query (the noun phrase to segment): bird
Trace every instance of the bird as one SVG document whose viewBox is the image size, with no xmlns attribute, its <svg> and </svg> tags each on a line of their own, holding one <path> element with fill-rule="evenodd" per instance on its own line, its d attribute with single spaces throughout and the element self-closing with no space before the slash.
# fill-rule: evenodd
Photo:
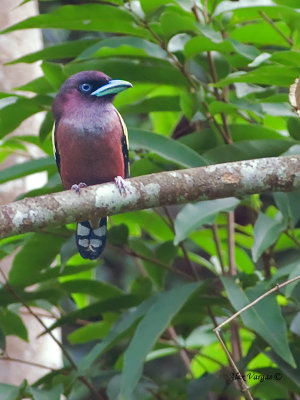
<svg viewBox="0 0 300 400">
<path fill-rule="evenodd" d="M 127 128 L 120 114 L 114 106 L 113 102 L 114 96 L 122 91 L 132 87 L 132 83 L 122 80 L 114 79 L 100 71 L 82 71 L 69 77 L 62 85 L 53 102 L 52 111 L 55 122 L 52 133 L 53 149 L 58 169 L 64 189 L 74 189 L 79 195 L 82 187 L 114 181 L 122 194 L 124 188 L 124 179 L 129 177 L 129 149 Z M 78 250 L 83 258 L 93 260 L 97 259 L 101 254 L 105 246 L 107 230 L 107 217 L 78 222 L 75 237 Z"/>
</svg>

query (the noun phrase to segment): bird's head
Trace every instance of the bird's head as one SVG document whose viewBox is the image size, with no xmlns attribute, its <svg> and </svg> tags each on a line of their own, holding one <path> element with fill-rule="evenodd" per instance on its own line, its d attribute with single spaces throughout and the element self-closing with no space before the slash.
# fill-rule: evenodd
<svg viewBox="0 0 300 400">
<path fill-rule="evenodd" d="M 61 87 L 53 103 L 53 112 L 55 119 L 60 118 L 66 106 L 70 109 L 70 107 L 81 107 L 90 103 L 97 102 L 101 103 L 106 102 L 111 102 L 114 96 L 122 91 L 132 87 L 132 83 L 122 80 L 112 79 L 104 73 L 99 71 L 82 71 L 68 78 Z"/>
</svg>

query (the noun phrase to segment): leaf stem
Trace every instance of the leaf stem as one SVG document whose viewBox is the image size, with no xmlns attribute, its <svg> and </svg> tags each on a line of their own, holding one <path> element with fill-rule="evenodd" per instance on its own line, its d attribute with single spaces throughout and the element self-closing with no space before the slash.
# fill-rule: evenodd
<svg viewBox="0 0 300 400">
<path fill-rule="evenodd" d="M 226 354 L 230 364 L 232 368 L 237 376 L 241 376 L 240 372 L 237 367 L 222 338 L 220 334 L 219 330 L 214 330 L 217 337 L 222 347 Z M 247 400 L 253 400 L 253 398 L 250 392 L 249 393 L 249 388 L 246 384 L 243 379 L 238 379 L 238 382 L 244 395 Z"/>
<path fill-rule="evenodd" d="M 300 280 L 300 275 L 296 277 L 295 277 L 280 284 L 276 284 L 276 286 L 266 292 L 250 303 L 242 308 L 220 324 L 214 329 L 214 332 L 218 331 L 224 326 L 233 320 L 245 311 L 252 307 L 266 297 L 282 288 L 283 287 L 294 282 L 298 280 Z"/>
<path fill-rule="evenodd" d="M 180 241 L 179 246 L 183 253 L 186 263 L 193 275 L 195 280 L 199 280 L 200 278 L 197 270 L 194 265 L 191 261 L 189 257 L 184 243 Z M 167 206 L 163 207 L 169 221 L 174 234 L 175 234 L 175 228 L 173 219 L 169 211 Z"/>
<path fill-rule="evenodd" d="M 39 363 L 37 363 L 30 361 L 16 358 L 8 356 L 9 355 L 3 355 L 5 356 L 0 356 L 0 361 L 8 361 L 25 364 L 26 365 L 33 366 L 38 368 L 45 369 L 49 370 L 53 372 L 57 370 Z"/>
<path fill-rule="evenodd" d="M 218 227 L 216 223 L 213 223 L 212 228 L 213 236 L 220 264 L 222 272 L 222 276 L 226 274 L 225 270 L 225 266 L 223 257 L 222 253 L 221 244 L 218 232 Z"/>
<path fill-rule="evenodd" d="M 286 36 L 276 25 L 273 20 L 268 17 L 263 11 L 259 11 L 260 15 L 262 16 L 264 20 L 268 22 L 279 35 L 290 45 L 293 46 L 293 40 Z"/>
<path fill-rule="evenodd" d="M 292 234 L 287 231 L 283 232 L 285 233 L 287 237 L 288 237 L 295 243 L 298 248 L 300 248 L 300 241 L 295 238 L 293 234 Z"/>
<path fill-rule="evenodd" d="M 130 249 L 123 248 L 124 252 L 130 256 L 139 258 L 145 261 L 153 263 L 154 265 L 156 264 L 162 267 L 170 272 L 175 273 L 189 280 L 194 280 L 192 277 L 184 272 L 173 268 L 157 259 L 156 259 L 142 255 L 139 254 Z"/>
<path fill-rule="evenodd" d="M 171 325 L 168 329 L 170 336 L 175 343 L 178 348 L 179 348 L 179 353 L 182 360 L 188 372 L 188 374 L 189 372 L 194 380 L 194 375 L 192 369 L 191 371 L 190 361 L 189 357 L 185 349 L 180 346 L 175 328 L 172 326 Z"/>
<path fill-rule="evenodd" d="M 234 234 L 235 230 L 234 225 L 235 222 L 234 217 L 234 212 L 230 211 L 227 215 L 228 236 L 228 255 L 229 271 L 231 276 L 233 276 L 236 274 L 235 255 L 234 246 L 235 248 Z"/>
</svg>

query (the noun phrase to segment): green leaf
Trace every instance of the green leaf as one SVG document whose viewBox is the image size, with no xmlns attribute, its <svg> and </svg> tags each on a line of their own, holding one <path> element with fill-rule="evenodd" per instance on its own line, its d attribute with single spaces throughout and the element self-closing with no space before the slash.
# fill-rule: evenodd
<svg viewBox="0 0 300 400">
<path fill-rule="evenodd" d="M 183 92 L 180 97 L 180 107 L 187 119 L 191 120 L 197 110 L 197 99 L 195 94 L 188 92 Z"/>
<path fill-rule="evenodd" d="M 170 5 L 162 15 L 160 19 L 160 23 L 163 34 L 168 38 L 169 38 L 179 33 L 186 32 L 197 32 L 196 23 L 195 19 L 192 13 L 188 13 L 184 14 L 177 12 L 174 10 L 170 10 Z"/>
<path fill-rule="evenodd" d="M 98 321 L 100 322 L 91 323 L 76 330 L 72 332 L 72 333 L 68 335 L 68 339 L 72 344 L 81 343 L 86 343 L 93 340 L 97 340 L 105 338 L 110 331 L 111 327 L 111 323 L 109 323 L 105 321 Z"/>
<path fill-rule="evenodd" d="M 262 106 L 258 104 L 251 103 L 242 99 L 233 99 L 231 103 L 227 103 L 220 101 L 214 101 L 209 104 L 209 109 L 212 115 L 223 112 L 227 114 L 237 114 L 237 111 L 242 109 L 243 110 L 251 111 L 258 115 L 258 116 L 262 117 L 264 116 Z"/>
<path fill-rule="evenodd" d="M 37 78 L 30 82 L 24 85 L 20 86 L 17 87 L 18 90 L 34 92 L 35 93 L 42 94 L 47 93 L 51 93 L 53 90 L 52 86 L 49 83 L 44 76 Z"/>
<path fill-rule="evenodd" d="M 299 140 L 300 140 L 300 122 L 299 118 L 292 117 L 288 119 L 287 123 L 287 127 L 290 134 L 294 139 Z"/>
<path fill-rule="evenodd" d="M 147 276 L 137 276 L 132 283 L 130 288 L 130 292 L 133 294 L 147 294 L 148 297 L 150 297 L 152 292 L 153 285 L 151 279 Z"/>
<path fill-rule="evenodd" d="M 47 112 L 44 119 L 43 123 L 41 125 L 39 132 L 39 137 L 41 142 L 43 142 L 50 132 L 52 132 L 54 120 L 51 112 Z"/>
<path fill-rule="evenodd" d="M 184 53 L 187 58 L 192 58 L 196 56 L 200 53 L 206 51 L 217 51 L 229 57 L 232 57 L 232 53 L 236 53 L 248 59 L 252 60 L 256 58 L 259 54 L 259 52 L 254 46 L 246 45 L 236 40 L 230 39 L 225 39 L 224 41 L 218 32 L 210 30 L 206 26 L 204 36 L 196 36 L 190 39 L 185 45 L 184 49 Z M 201 28 L 203 31 L 204 32 L 204 28 Z"/>
<path fill-rule="evenodd" d="M 223 39 L 221 32 L 215 30 L 211 27 L 205 24 L 202 24 L 198 23 L 198 28 L 203 35 L 204 37 L 209 38 L 212 42 L 216 43 L 220 43 L 224 40 Z"/>
<path fill-rule="evenodd" d="M 190 134 L 180 137 L 178 140 L 182 143 L 190 147 L 197 152 L 201 154 L 217 146 L 217 145 L 221 145 L 224 143 L 220 137 L 217 132 L 210 128 L 207 128 L 200 131 L 194 132 Z"/>
<path fill-rule="evenodd" d="M 114 344 L 128 333 L 128 332 L 136 323 L 139 319 L 147 313 L 149 309 L 156 300 L 156 297 L 151 297 L 143 302 L 133 311 L 127 313 L 115 323 L 110 332 L 102 342 L 94 346 L 86 356 L 79 362 L 78 367 L 78 373 L 84 375 L 85 375 L 87 369 L 107 350 Z"/>
<path fill-rule="evenodd" d="M 280 155 L 292 146 L 295 142 L 285 139 L 278 140 L 266 139 L 261 140 L 247 140 L 236 143 L 229 145 L 222 145 L 203 153 L 203 157 L 207 160 L 212 164 L 217 163 L 223 163 L 231 161 L 236 161 L 259 158 L 270 157 L 275 157 Z"/>
<path fill-rule="evenodd" d="M 54 157 L 43 157 L 45 158 L 36 159 L 22 163 L 18 164 L 0 171 L 0 184 L 5 182 L 23 177 L 34 173 L 52 169 L 54 170 L 55 166 L 55 162 Z"/>
<path fill-rule="evenodd" d="M 246 140 L 271 139 L 283 139 L 283 136 L 277 131 L 258 124 L 229 124 L 229 128 L 232 138 L 234 142 Z"/>
<path fill-rule="evenodd" d="M 295 346 L 292 343 L 291 347 L 293 354 L 296 359 L 297 356 L 297 369 L 293 368 L 280 357 L 273 350 L 265 352 L 268 357 L 271 360 L 279 367 L 281 372 L 291 381 L 296 385 L 297 385 L 298 390 L 298 394 L 299 392 L 300 385 L 299 372 L 298 374 L 299 368 L 299 348 Z M 295 391 L 295 387 L 294 386 L 293 391 Z"/>
<path fill-rule="evenodd" d="M 176 245 L 186 238 L 188 235 L 200 227 L 205 224 L 212 224 L 216 217 L 219 212 L 231 211 L 239 204 L 240 200 L 233 198 L 226 198 L 220 199 L 207 201 L 203 201 L 193 204 L 189 204 L 183 207 L 177 215 L 175 221 L 175 235 L 174 244 Z"/>
<path fill-rule="evenodd" d="M 168 61 L 160 59 L 150 58 L 129 59 L 112 57 L 108 59 L 100 59 L 96 58 L 91 60 L 79 62 L 74 62 L 70 63 L 65 66 L 65 71 L 68 76 L 84 70 L 96 70 L 107 71 L 111 77 L 115 78 L 124 79 L 134 83 L 138 82 L 171 85 L 182 87 L 186 87 L 188 83 L 186 79 L 180 71 Z"/>
<path fill-rule="evenodd" d="M 91 296 L 102 299 L 106 299 L 121 295 L 122 291 L 114 286 L 111 285 L 105 282 L 97 281 L 86 279 L 73 279 L 67 278 L 71 280 L 60 282 L 60 286 L 69 293 L 84 293 Z"/>
<path fill-rule="evenodd" d="M 248 252 L 247 252 L 243 249 L 237 246 L 235 246 L 234 253 L 235 251 L 235 256 L 236 264 L 240 270 L 248 274 L 250 274 L 254 273 L 255 269 L 255 267 L 253 263 L 251 258 L 249 257 Z"/>
<path fill-rule="evenodd" d="M 278 192 L 273 194 L 275 201 L 276 205 L 281 212 L 285 218 L 289 226 L 293 228 L 295 227 L 300 218 L 299 200 L 300 192 L 299 190 L 289 193 Z"/>
<path fill-rule="evenodd" d="M 171 264 L 176 256 L 177 256 L 178 251 L 178 247 L 174 245 L 172 241 L 166 241 L 158 246 L 156 250 L 156 255 L 158 259 L 167 264 Z"/>
<path fill-rule="evenodd" d="M 272 115 L 276 117 L 281 116 L 286 117 L 290 117 L 294 115 L 294 113 L 292 112 L 289 104 L 284 102 L 280 102 L 282 103 L 261 103 L 262 108 L 266 116 L 267 115 Z"/>
<path fill-rule="evenodd" d="M 26 119 L 32 115 L 42 111 L 44 111 L 44 106 L 48 106 L 51 105 L 52 99 L 47 96 L 37 96 L 32 98 L 18 97 L 10 97 L 4 98 L 0 100 L 0 138 L 11 132 L 15 129 L 20 125 L 22 121 Z"/>
<path fill-rule="evenodd" d="M 58 306 L 59 299 L 60 301 L 64 294 L 61 290 L 51 289 L 47 289 L 43 288 L 43 290 L 28 291 L 24 291 L 18 286 L 18 293 L 23 300 L 27 302 L 32 302 L 38 300 L 46 300 L 48 305 L 50 303 Z M 21 301 L 13 295 L 7 293 L 7 289 L 0 289 L 0 297 L 2 306 L 7 306 L 11 304 L 15 304 Z M 43 306 L 46 302 L 42 302 Z"/>
<path fill-rule="evenodd" d="M 144 301 L 144 296 L 140 295 L 123 294 L 116 296 L 96 302 L 88 306 L 75 311 L 71 312 L 64 316 L 58 319 L 49 329 L 53 330 L 54 329 L 67 323 L 74 322 L 78 319 L 86 319 L 100 315 L 105 312 L 112 312 L 124 310 L 128 309 L 132 307 L 136 307 L 143 299 Z"/>
<path fill-rule="evenodd" d="M 148 36 L 147 31 L 137 26 L 137 24 L 133 16 L 128 12 L 123 9 L 107 5 L 91 4 L 84 4 L 80 5 L 68 5 L 57 8 L 52 13 L 46 14 L 42 14 L 28 18 L 6 29 L 4 32 L 8 32 L 16 30 L 34 28 L 46 29 L 50 28 L 76 30 L 110 32 L 126 34 L 132 34 L 143 37 Z"/>
<path fill-rule="evenodd" d="M 47 80 L 51 85 L 55 91 L 58 91 L 62 84 L 63 84 L 67 77 L 64 73 L 63 69 L 61 65 L 56 63 L 52 63 L 44 61 L 41 66 L 42 69 L 45 77 Z"/>
<path fill-rule="evenodd" d="M 278 46 L 289 47 L 287 41 L 278 33 L 275 28 L 265 21 L 260 23 L 249 23 L 239 27 L 236 27 L 230 34 L 231 37 L 240 41 L 248 43 L 253 43 L 259 45 L 269 46 L 274 45 Z M 284 21 L 275 22 L 275 26 L 284 34 L 289 38 L 290 30 Z"/>
<path fill-rule="evenodd" d="M 296 10 L 293 10 L 289 7 L 274 5 L 273 1 L 265 0 L 258 5 L 258 3 L 251 0 L 244 0 L 241 5 L 240 3 L 224 1 L 218 5 L 215 11 L 214 15 L 217 15 L 229 13 L 231 18 L 231 24 L 237 24 L 245 21 L 261 19 L 261 11 L 265 12 L 270 19 L 275 19 L 280 21 L 284 18 L 293 17 L 297 18 L 298 14 Z"/>
<path fill-rule="evenodd" d="M 15 400 L 19 398 L 20 390 L 20 388 L 18 387 L 2 383 L 0 383 L 0 398 L 3 400 Z"/>
<path fill-rule="evenodd" d="M 152 13 L 152 12 L 161 7 L 170 4 L 175 4 L 177 3 L 173 0 L 150 0 L 152 1 L 146 0 L 140 0 L 140 3 L 143 10 L 146 14 Z"/>
<path fill-rule="evenodd" d="M 24 287 L 31 284 L 34 279 L 35 274 L 49 267 L 56 256 L 65 240 L 65 237 L 58 235 L 60 234 L 40 233 L 34 233 L 27 241 L 21 250 L 17 254 L 14 259 L 12 267 L 9 273 L 9 281 L 12 285 Z"/>
<path fill-rule="evenodd" d="M 124 364 L 122 373 L 121 388 L 120 396 L 122 400 L 130 400 L 132 393 L 135 388 L 142 373 L 142 367 L 146 356 L 153 347 L 160 336 L 163 332 L 167 328 L 171 321 L 192 294 L 200 287 L 201 283 L 197 282 L 177 287 L 169 291 L 160 294 L 156 301 L 139 324 L 131 341 L 124 355 Z"/>
<path fill-rule="evenodd" d="M 156 96 L 149 98 L 145 98 L 136 102 L 125 105 L 117 107 L 121 114 L 125 113 L 128 114 L 146 113 L 158 111 L 180 111 L 179 96 Z"/>
<path fill-rule="evenodd" d="M 141 236 L 141 230 L 144 230 L 150 237 L 159 242 L 163 241 L 164 242 L 173 239 L 173 232 L 168 224 L 156 213 L 152 210 L 141 210 L 133 213 L 131 212 L 118 215 L 114 215 L 112 218 L 114 224 L 126 223 L 130 230 L 130 235 L 135 236 Z"/>
<path fill-rule="evenodd" d="M 243 322 L 249 329 L 253 330 L 263 338 L 273 349 L 280 357 L 293 367 L 296 367 L 294 359 L 289 347 L 287 337 L 287 330 L 285 322 L 281 314 L 279 305 L 277 304 L 275 295 L 269 295 L 248 310 L 242 313 L 241 316 Z M 221 277 L 224 286 L 230 300 L 236 311 L 247 305 L 256 299 L 268 290 L 263 282 L 254 287 L 247 289 L 244 291 L 238 286 L 232 278 L 226 277 Z"/>
<path fill-rule="evenodd" d="M 206 160 L 197 153 L 188 147 L 179 142 L 166 137 L 161 135 L 150 132 L 135 128 L 129 128 L 129 136 L 131 148 L 138 149 L 142 149 L 149 150 L 161 156 L 170 161 L 174 162 L 182 167 L 193 167 L 207 165 Z"/>
<path fill-rule="evenodd" d="M 7 64 L 14 64 L 23 62 L 26 63 L 32 63 L 41 60 L 50 60 L 72 58 L 77 56 L 81 53 L 87 48 L 98 42 L 98 39 L 90 39 L 88 40 L 74 40 L 48 47 L 36 52 L 28 54 L 12 61 Z"/>
<path fill-rule="evenodd" d="M 126 224 L 121 224 L 117 226 L 112 226 L 109 230 L 107 236 L 108 241 L 113 245 L 116 246 L 122 246 L 124 245 L 128 242 L 129 230 Z"/>
<path fill-rule="evenodd" d="M 152 158 L 151 160 L 147 158 L 143 158 L 136 161 L 134 161 L 133 165 L 132 163 L 130 169 L 131 177 L 139 176 L 148 174 L 161 172 L 165 170 L 164 169 L 162 165 L 158 165 Z"/>
<path fill-rule="evenodd" d="M 91 262 L 86 264 L 78 265 L 67 265 L 62 269 L 61 265 L 49 268 L 44 271 L 36 271 L 35 275 L 31 277 L 31 284 L 40 283 L 56 279 L 60 277 L 64 277 L 69 276 L 67 277 L 75 276 L 84 272 L 90 271 L 90 270 L 95 268 L 97 262 Z M 104 293 L 105 297 L 107 292 L 105 288 Z M 73 236 L 71 240 L 74 240 Z"/>
<path fill-rule="evenodd" d="M 254 243 L 252 249 L 252 255 L 254 262 L 257 262 L 260 257 L 264 251 L 274 244 L 281 234 L 286 228 L 286 223 L 279 211 L 274 218 L 272 218 L 261 212 L 260 212 L 255 224 L 253 232 L 254 236 Z"/>
<path fill-rule="evenodd" d="M 225 78 L 220 80 L 215 86 L 222 87 L 226 86 L 232 83 L 237 82 L 254 83 L 260 85 L 275 85 L 279 86 L 288 87 L 295 81 L 299 74 L 299 69 L 297 68 L 278 65 L 271 64 L 273 65 L 262 66 L 253 70 L 249 72 L 240 71 L 232 73 Z"/>
<path fill-rule="evenodd" d="M 213 102 L 209 104 L 209 110 L 212 115 L 214 115 L 218 113 L 224 112 L 227 114 L 229 114 L 234 112 L 237 110 L 237 106 L 236 106 L 233 104 L 227 103 L 220 101 L 213 101 Z"/>
<path fill-rule="evenodd" d="M 166 58 L 166 52 L 158 45 L 144 39 L 139 38 L 130 36 L 123 36 L 121 37 L 113 37 L 104 39 L 95 43 L 88 47 L 82 52 L 78 55 L 77 60 L 79 60 L 96 57 L 102 58 L 105 57 L 119 57 L 123 56 L 144 57 Z"/>
<path fill-rule="evenodd" d="M 2 328 L 5 335 L 5 336 L 9 335 L 13 335 L 17 336 L 26 341 L 28 341 L 28 335 L 27 330 L 21 318 L 15 313 L 6 308 L 1 308 L 0 311 L 0 324 Z"/>
<path fill-rule="evenodd" d="M 290 66 L 292 65 L 293 66 L 299 67 L 300 65 L 300 53 L 297 51 L 280 51 L 278 52 L 274 52 L 271 56 L 270 60 L 275 61 L 282 64 Z"/>
<path fill-rule="evenodd" d="M 297 285 L 299 285 L 300 281 L 298 280 L 297 280 L 293 282 L 286 286 L 285 291 L 285 297 L 289 298 L 292 294 Z M 290 274 L 289 273 L 288 280 L 290 280 L 297 277 L 298 279 L 300 276 L 300 266 L 298 263 Z"/>
<path fill-rule="evenodd" d="M 64 390 L 62 383 L 58 385 L 55 385 L 51 390 L 39 389 L 34 387 L 26 388 L 26 393 L 27 391 L 33 395 L 33 399 L 36 400 L 49 400 L 47 399 L 56 400 L 60 400 Z"/>
<path fill-rule="evenodd" d="M 141 259 L 141 261 L 145 268 L 147 272 L 147 274 L 156 285 L 161 288 L 163 287 L 163 284 L 166 273 L 165 269 L 158 263 L 155 262 L 155 258 L 152 249 L 145 242 L 140 239 L 132 238 L 129 243 L 130 248 L 132 249 L 134 253 L 138 255 Z M 153 259 L 154 261 L 147 261 L 147 259 Z"/>
<path fill-rule="evenodd" d="M 6 339 L 5 334 L 2 327 L 1 326 L 0 324 L 0 349 L 4 351 L 6 348 Z M 1 392 L 1 387 L 0 389 L 0 394 Z"/>
<path fill-rule="evenodd" d="M 177 125 L 180 118 L 180 113 L 178 112 L 172 111 L 174 112 L 153 112 L 149 114 L 152 125 L 152 127 L 153 131 L 165 136 L 170 136 L 171 134 L 175 129 Z"/>
</svg>

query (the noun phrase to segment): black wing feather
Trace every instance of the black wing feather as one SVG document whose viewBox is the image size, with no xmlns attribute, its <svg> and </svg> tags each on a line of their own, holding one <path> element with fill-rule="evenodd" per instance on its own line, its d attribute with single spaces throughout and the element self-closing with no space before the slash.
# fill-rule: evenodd
<svg viewBox="0 0 300 400">
<path fill-rule="evenodd" d="M 60 156 L 58 152 L 58 149 L 56 139 L 56 131 L 58 124 L 55 124 L 55 122 L 52 131 L 52 137 L 53 151 L 57 166 L 57 167 L 60 174 Z"/>
<path fill-rule="evenodd" d="M 130 176 L 130 172 L 129 153 L 129 148 L 128 133 L 126 125 L 123 119 L 118 111 L 116 110 L 118 116 L 122 126 L 123 131 L 123 135 L 121 139 L 122 150 L 124 162 L 124 176 L 125 178 L 129 178 Z"/>
</svg>

